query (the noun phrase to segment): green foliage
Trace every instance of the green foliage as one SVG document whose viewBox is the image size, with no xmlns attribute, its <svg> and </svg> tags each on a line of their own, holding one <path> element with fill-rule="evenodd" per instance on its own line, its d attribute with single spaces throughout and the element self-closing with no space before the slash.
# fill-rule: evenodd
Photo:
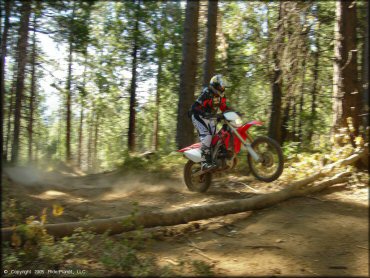
<svg viewBox="0 0 370 278">
<path fill-rule="evenodd" d="M 186 272 L 192 274 L 206 276 L 213 275 L 212 267 L 204 262 L 196 260 L 181 260 L 178 267 L 166 266 L 162 267 L 157 264 L 156 257 L 152 255 L 144 255 L 142 251 L 144 247 L 149 245 L 151 241 L 150 234 L 144 233 L 144 231 L 140 226 L 135 230 L 125 234 L 114 236 L 108 236 L 108 230 L 105 234 L 97 235 L 90 231 L 80 228 L 76 229 L 71 236 L 64 237 L 57 240 L 48 234 L 41 223 L 37 221 L 35 217 L 29 216 L 26 224 L 18 223 L 15 229 L 10 242 L 2 242 L 2 263 L 4 269 L 15 269 L 20 267 L 34 270 L 37 269 L 58 269 L 62 267 L 69 269 L 81 268 L 80 263 L 84 261 L 91 261 L 100 266 L 99 270 L 95 270 L 96 274 L 100 272 L 123 276 L 177 276 Z M 133 218 L 139 210 L 135 207 L 127 221 L 121 225 L 132 225 Z"/>
<path fill-rule="evenodd" d="M 136 152 L 142 153 L 153 149 L 154 125 L 158 112 L 159 118 L 158 143 L 159 151 L 167 155 L 176 149 L 175 141 L 180 70 L 182 58 L 182 39 L 184 28 L 184 3 L 173 1 L 44 1 L 32 4 L 37 20 L 36 37 L 37 60 L 36 69 L 38 75 L 33 149 L 35 158 L 49 160 L 64 160 L 66 151 L 65 96 L 66 80 L 48 69 L 67 72 L 65 65 L 59 61 L 62 57 L 47 57 L 48 53 L 42 53 L 41 36 L 47 36 L 56 42 L 65 61 L 69 56 L 68 48 L 71 42 L 72 50 L 72 120 L 71 143 L 73 158 L 75 165 L 80 153 L 81 169 L 88 172 L 111 170 L 122 164 L 156 168 L 143 162 L 126 160 L 128 122 L 133 42 L 137 40 L 138 52 L 138 67 L 136 115 Z M 283 91 L 282 108 L 287 110 L 288 119 L 284 125 L 287 131 L 286 146 L 287 154 L 304 150 L 319 149 L 321 137 L 330 132 L 332 117 L 332 83 L 334 46 L 335 1 L 293 2 L 283 2 L 289 11 L 286 16 L 279 20 L 280 1 L 220 1 L 219 6 L 216 55 L 216 72 L 226 76 L 230 86 L 225 91 L 232 108 L 245 114 L 247 120 L 259 119 L 265 123 L 264 127 L 256 130 L 256 135 L 266 135 L 271 113 L 271 90 L 275 67 L 273 54 L 276 49 L 280 60 L 279 67 L 282 71 Z M 12 92 L 13 76 L 16 69 L 16 50 L 17 32 L 20 21 L 19 2 L 14 3 L 11 12 L 5 83 L 6 91 Z M 5 95 L 5 128 L 8 156 L 11 149 L 14 98 L 10 93 Z M 200 13 L 199 56 L 196 95 L 201 91 L 200 84 L 205 49 L 206 14 Z M 51 83 L 55 94 L 59 96 L 59 106 L 51 116 L 45 117 L 46 104 L 53 91 L 45 90 L 45 83 Z M 356 5 L 358 12 L 358 34 L 364 34 L 366 25 L 364 3 L 359 1 Z M 28 107 L 30 91 L 30 81 L 27 76 L 24 96 L 22 107 Z M 21 132 L 21 145 L 26 147 L 29 139 L 25 128 Z M 22 126 L 27 126 L 29 113 L 25 108 L 22 112 Z M 27 148 L 23 148 L 20 155 L 24 162 L 28 159 Z M 314 92 L 316 97 L 316 112 L 311 112 Z M 363 40 L 360 35 L 358 51 L 361 58 Z M 139 21 L 139 32 L 134 29 L 135 21 Z M 317 79 L 315 76 L 316 57 L 318 57 Z M 278 31 L 281 23 L 284 28 L 283 32 Z M 154 165 L 165 165 L 157 160 Z M 296 141 L 303 141 L 296 147 Z"/>
<path fill-rule="evenodd" d="M 215 274 L 213 270 L 213 266 L 212 266 L 208 264 L 203 261 L 198 260 L 194 260 L 190 262 L 195 271 L 195 273 L 201 276 L 212 276 Z"/>
</svg>

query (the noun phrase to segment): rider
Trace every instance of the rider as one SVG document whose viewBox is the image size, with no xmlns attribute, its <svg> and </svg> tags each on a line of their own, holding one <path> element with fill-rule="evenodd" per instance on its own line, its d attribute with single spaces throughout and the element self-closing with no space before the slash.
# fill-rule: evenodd
<svg viewBox="0 0 370 278">
<path fill-rule="evenodd" d="M 225 85 L 221 75 L 216 75 L 211 78 L 209 86 L 204 88 L 201 94 L 192 106 L 190 111 L 193 124 L 197 130 L 201 142 L 202 166 L 202 170 L 210 170 L 217 166 L 212 161 L 210 146 L 211 146 L 212 137 L 215 133 L 216 124 L 214 118 L 208 118 L 217 114 L 218 108 L 223 112 L 230 109 L 226 103 L 226 98 L 224 93 L 225 89 Z"/>
</svg>

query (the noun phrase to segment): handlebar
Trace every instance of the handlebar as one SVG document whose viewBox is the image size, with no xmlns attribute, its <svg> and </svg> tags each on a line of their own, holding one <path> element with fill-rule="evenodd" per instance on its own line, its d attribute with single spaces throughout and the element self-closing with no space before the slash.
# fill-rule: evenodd
<svg viewBox="0 0 370 278">
<path fill-rule="evenodd" d="M 223 114 L 205 114 L 203 117 L 206 119 L 214 119 L 219 120 L 224 119 L 224 118 Z"/>
<path fill-rule="evenodd" d="M 223 113 L 216 114 L 212 114 L 206 113 L 203 117 L 206 119 L 213 119 L 220 120 L 224 119 L 224 117 Z M 241 117 L 245 115 L 244 113 L 240 113 L 235 111 L 235 113 L 236 113 Z"/>
</svg>

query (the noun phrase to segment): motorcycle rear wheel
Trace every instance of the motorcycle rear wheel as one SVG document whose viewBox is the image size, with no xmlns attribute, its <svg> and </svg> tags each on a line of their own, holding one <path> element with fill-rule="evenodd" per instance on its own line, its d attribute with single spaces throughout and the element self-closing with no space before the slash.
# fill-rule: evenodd
<svg viewBox="0 0 370 278">
<path fill-rule="evenodd" d="M 266 182 L 271 182 L 277 179 L 282 174 L 284 166 L 284 160 L 282 151 L 280 145 L 274 140 L 270 138 L 261 136 L 257 138 L 252 142 L 251 146 L 261 159 L 261 162 L 256 162 L 250 154 L 248 154 L 248 164 L 253 175 L 259 180 Z"/>
<path fill-rule="evenodd" d="M 185 164 L 184 169 L 184 180 L 185 184 L 190 191 L 203 193 L 207 191 L 211 184 L 212 180 L 212 173 L 207 173 L 197 177 L 193 177 L 193 174 L 201 169 L 201 167 L 200 163 L 194 163 L 194 162 L 190 160 Z"/>
</svg>

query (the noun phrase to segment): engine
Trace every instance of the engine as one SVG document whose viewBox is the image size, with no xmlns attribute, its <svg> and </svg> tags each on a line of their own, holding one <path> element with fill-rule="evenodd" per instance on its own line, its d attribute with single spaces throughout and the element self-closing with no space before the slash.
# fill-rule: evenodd
<svg viewBox="0 0 370 278">
<path fill-rule="evenodd" d="M 223 146 L 221 146 L 216 157 L 215 162 L 217 166 L 220 170 L 224 170 L 231 169 L 235 167 L 237 162 L 236 155 L 233 151 L 229 150 L 228 150 Z"/>
</svg>

